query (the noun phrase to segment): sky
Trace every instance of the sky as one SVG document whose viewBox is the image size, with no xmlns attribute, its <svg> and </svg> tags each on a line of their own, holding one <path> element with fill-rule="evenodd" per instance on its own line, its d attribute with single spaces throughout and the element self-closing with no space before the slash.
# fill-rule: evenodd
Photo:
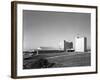
<svg viewBox="0 0 100 80">
<path fill-rule="evenodd" d="M 59 46 L 59 42 L 64 40 L 73 42 L 73 46 L 74 44 L 75 38 L 77 35 L 77 34 L 81 37 L 86 37 L 87 39 L 87 47 L 90 48 L 91 44 L 90 46 L 91 40 L 90 41 L 91 37 L 91 27 L 90 29 L 91 23 L 90 24 L 91 18 L 90 20 L 91 15 L 88 13 L 82 13 L 66 12 L 61 12 L 45 11 L 39 11 L 27 10 L 23 10 L 23 50 L 28 50 L 35 49 L 39 47 L 53 47 L 58 48 Z"/>
</svg>

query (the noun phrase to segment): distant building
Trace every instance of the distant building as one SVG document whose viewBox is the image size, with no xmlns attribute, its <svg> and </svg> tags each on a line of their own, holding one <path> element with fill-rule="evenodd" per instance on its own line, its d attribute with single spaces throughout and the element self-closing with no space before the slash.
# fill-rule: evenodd
<svg viewBox="0 0 100 80">
<path fill-rule="evenodd" d="M 86 45 L 87 42 L 86 37 L 75 37 L 75 51 L 78 52 L 85 52 L 86 51 L 87 43 Z"/>
<path fill-rule="evenodd" d="M 59 50 L 57 48 L 51 47 L 40 47 L 42 51 L 43 50 Z"/>
<path fill-rule="evenodd" d="M 71 42 L 67 42 L 69 41 L 64 40 L 64 51 L 65 51 L 69 50 L 73 48 L 73 43 Z"/>
<path fill-rule="evenodd" d="M 73 48 L 73 43 L 71 42 L 69 42 L 65 40 L 59 43 L 59 48 L 62 50 L 66 51 Z"/>
<path fill-rule="evenodd" d="M 64 41 L 60 41 L 59 44 L 59 48 L 60 50 L 64 50 Z"/>
</svg>

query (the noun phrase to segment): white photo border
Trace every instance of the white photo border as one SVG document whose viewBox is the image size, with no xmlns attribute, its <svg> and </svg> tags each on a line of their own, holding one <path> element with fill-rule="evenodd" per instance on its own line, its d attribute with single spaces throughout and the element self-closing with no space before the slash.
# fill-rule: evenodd
<svg viewBox="0 0 100 80">
<path fill-rule="evenodd" d="M 43 4 L 43 5 L 39 5 L 43 3 L 41 3 L 37 4 L 39 3 L 34 4 L 36 3 L 29 4 L 32 2 L 27 2 L 29 3 L 26 2 L 22 3 L 24 2 L 19 3 L 21 2 L 17 2 L 16 7 L 16 12 L 17 20 L 16 18 L 17 27 L 16 25 L 17 29 L 17 50 L 16 55 L 18 55 L 14 57 L 18 57 L 16 59 L 16 77 L 31 76 L 31 77 L 34 76 L 42 76 L 47 75 L 66 74 L 70 74 L 85 73 L 97 72 L 97 61 L 96 63 L 97 59 L 96 61 L 97 55 L 97 43 L 95 42 L 97 42 L 96 38 L 97 40 L 97 35 L 96 31 L 97 27 L 97 18 L 96 20 L 97 16 L 96 16 L 97 14 L 96 13 L 97 9 L 93 7 L 92 9 L 92 7 L 88 7 L 84 6 L 83 7 L 79 6 L 76 6 L 74 7 L 70 5 L 71 6 L 65 5 L 67 6 L 53 6 L 52 4 L 50 5 L 45 5 L 46 3 Z M 61 68 L 57 68 L 41 69 L 35 69 L 23 70 L 23 55 L 22 46 L 23 30 L 23 10 L 33 10 L 37 11 L 35 10 L 41 11 L 39 10 L 44 11 L 49 11 L 64 12 L 69 12 L 84 13 L 90 13 L 91 15 L 91 66 L 79 67 L 71 67 Z"/>
</svg>

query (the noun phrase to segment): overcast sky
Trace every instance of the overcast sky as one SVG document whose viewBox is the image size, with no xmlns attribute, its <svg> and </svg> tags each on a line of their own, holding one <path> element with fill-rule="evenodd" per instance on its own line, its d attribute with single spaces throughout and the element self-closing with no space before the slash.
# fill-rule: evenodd
<svg viewBox="0 0 100 80">
<path fill-rule="evenodd" d="M 59 44 L 59 42 L 64 40 L 68 41 L 72 41 L 74 45 L 75 37 L 75 35 L 76 37 L 78 33 L 81 36 L 87 37 L 87 45 L 89 49 L 90 47 L 90 41 L 91 43 L 90 38 L 91 38 L 90 31 L 90 14 L 86 13 L 79 13 L 63 12 L 53 12 L 49 11 L 51 12 L 45 11 L 38 11 L 24 10 L 23 13 L 23 48 L 24 50 L 28 50 L 36 48 L 43 46 L 45 47 L 47 46 L 51 47 L 55 47 L 57 48 Z"/>
</svg>

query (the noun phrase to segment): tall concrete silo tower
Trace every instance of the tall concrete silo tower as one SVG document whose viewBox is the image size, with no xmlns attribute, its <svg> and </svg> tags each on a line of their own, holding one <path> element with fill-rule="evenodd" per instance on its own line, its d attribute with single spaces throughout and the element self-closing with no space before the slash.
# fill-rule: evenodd
<svg viewBox="0 0 100 80">
<path fill-rule="evenodd" d="M 77 36 L 76 38 L 75 36 L 75 51 L 78 52 L 85 52 L 87 47 L 87 41 L 86 37 L 81 37 Z"/>
</svg>

